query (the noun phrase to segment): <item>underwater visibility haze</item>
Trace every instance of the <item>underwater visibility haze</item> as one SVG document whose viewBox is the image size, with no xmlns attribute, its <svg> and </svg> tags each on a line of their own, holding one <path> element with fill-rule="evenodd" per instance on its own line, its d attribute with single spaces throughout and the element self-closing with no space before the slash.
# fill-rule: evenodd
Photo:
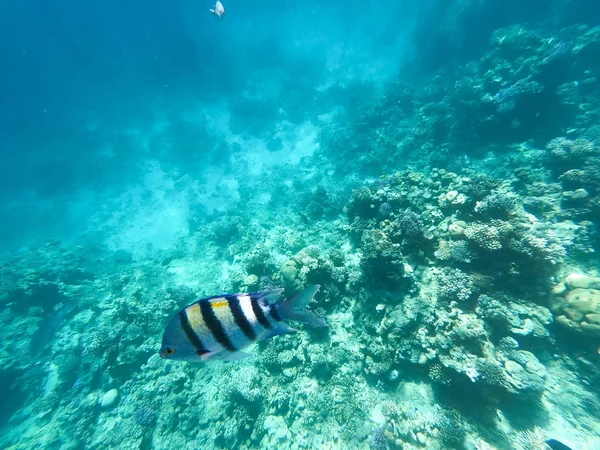
<svg viewBox="0 0 600 450">
<path fill-rule="evenodd" d="M 0 387 L 0 449 L 43 449 L 310 449 L 371 450 L 600 449 L 600 2 L 596 0 L 284 0 L 58 1 L 22 0 L 0 4 Z"/>
</svg>

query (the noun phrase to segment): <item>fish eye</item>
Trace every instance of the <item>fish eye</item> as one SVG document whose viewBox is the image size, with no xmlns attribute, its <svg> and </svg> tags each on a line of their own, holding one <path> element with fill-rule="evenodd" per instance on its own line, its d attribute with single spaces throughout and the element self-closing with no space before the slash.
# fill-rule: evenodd
<svg viewBox="0 0 600 450">
<path fill-rule="evenodd" d="M 172 355 L 176 352 L 175 351 L 173 348 L 169 347 L 167 347 L 164 352 L 166 352 L 164 353 L 168 355 Z"/>
</svg>

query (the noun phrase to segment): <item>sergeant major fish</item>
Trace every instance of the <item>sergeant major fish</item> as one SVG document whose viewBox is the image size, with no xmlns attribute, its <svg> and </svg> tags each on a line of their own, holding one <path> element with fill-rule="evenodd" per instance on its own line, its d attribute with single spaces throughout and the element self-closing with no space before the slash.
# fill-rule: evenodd
<svg viewBox="0 0 600 450">
<path fill-rule="evenodd" d="M 212 9 L 208 10 L 212 13 L 220 20 L 225 13 L 224 7 L 221 2 L 217 0 Z"/>
<path fill-rule="evenodd" d="M 284 289 L 277 289 L 265 292 L 242 294 L 229 294 L 201 299 L 183 309 L 174 316 L 166 326 L 159 355 L 166 359 L 193 362 L 202 362 L 214 360 L 238 360 L 252 355 L 240 351 L 255 342 L 264 340 L 279 335 L 298 332 L 283 321 L 288 320 L 298 321 L 319 327 L 324 327 L 328 324 L 306 308 L 320 287 L 318 284 L 307 288 L 292 298 L 279 303 L 274 303 Z"/>
</svg>

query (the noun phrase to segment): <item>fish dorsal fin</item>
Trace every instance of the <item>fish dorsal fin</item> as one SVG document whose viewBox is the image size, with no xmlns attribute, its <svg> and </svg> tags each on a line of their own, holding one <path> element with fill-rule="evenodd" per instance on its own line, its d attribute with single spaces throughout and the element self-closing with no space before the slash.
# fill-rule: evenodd
<svg viewBox="0 0 600 450">
<path fill-rule="evenodd" d="M 272 304 L 276 302 L 276 301 L 284 290 L 283 288 L 277 288 L 279 289 L 274 289 L 270 291 L 265 292 L 260 295 L 259 299 L 261 299 L 267 304 Z"/>
</svg>

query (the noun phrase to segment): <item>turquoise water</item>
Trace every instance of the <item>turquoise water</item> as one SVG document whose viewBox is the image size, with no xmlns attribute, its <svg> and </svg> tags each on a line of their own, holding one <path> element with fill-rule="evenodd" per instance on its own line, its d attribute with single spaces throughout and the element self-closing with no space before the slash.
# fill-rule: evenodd
<svg viewBox="0 0 600 450">
<path fill-rule="evenodd" d="M 600 233 L 600 3 L 590 0 L 278 1 L 225 1 L 222 21 L 210 14 L 211 2 L 88 2 L 27 0 L 0 5 L 0 264 L 0 449 L 549 449 L 561 443 L 573 449 L 600 449 Z M 250 345 L 251 358 L 197 364 L 163 359 L 158 355 L 165 326 L 174 314 L 201 298 L 228 293 L 262 292 L 283 287 L 288 298 L 314 284 L 322 286 L 309 307 L 329 325 L 320 329 L 289 322 L 300 331 Z"/>
</svg>

